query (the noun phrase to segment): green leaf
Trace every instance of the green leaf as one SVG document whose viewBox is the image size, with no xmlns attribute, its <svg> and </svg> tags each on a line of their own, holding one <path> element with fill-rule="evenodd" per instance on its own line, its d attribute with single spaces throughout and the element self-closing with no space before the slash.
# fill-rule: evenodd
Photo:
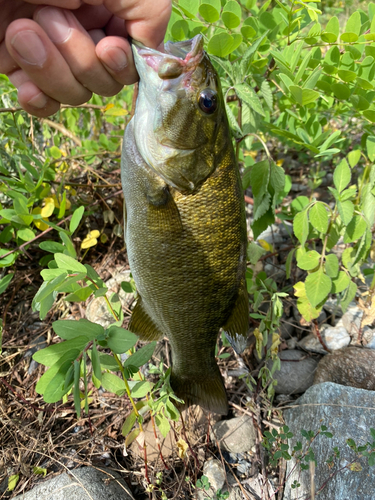
<svg viewBox="0 0 375 500">
<path fill-rule="evenodd" d="M 333 279 L 337 277 L 339 272 L 339 264 L 338 257 L 334 254 L 329 254 L 325 256 L 325 269 L 328 276 Z"/>
<path fill-rule="evenodd" d="M 119 371 L 119 367 L 114 357 L 108 354 L 99 353 L 99 357 L 100 363 L 102 370 L 104 370 Z"/>
<path fill-rule="evenodd" d="M 39 379 L 35 389 L 38 394 L 43 394 L 44 400 L 48 403 L 54 403 L 60 400 L 68 390 L 64 385 L 66 373 L 74 361 L 80 354 L 80 350 L 71 350 L 66 353 Z"/>
<path fill-rule="evenodd" d="M 171 33 L 174 39 L 180 41 L 181 41 L 187 38 L 189 31 L 189 25 L 187 21 L 183 19 L 181 19 L 172 24 Z"/>
<path fill-rule="evenodd" d="M 58 320 L 52 323 L 52 327 L 55 332 L 60 338 L 68 340 L 76 338 L 80 336 L 85 336 L 89 342 L 90 341 L 93 340 L 104 334 L 104 328 L 100 325 L 96 323 L 91 322 L 85 319 L 81 319 L 77 321 L 75 320 Z"/>
<path fill-rule="evenodd" d="M 201 16 L 202 16 L 204 20 L 210 23 L 214 23 L 218 21 L 220 17 L 221 5 L 221 4 L 220 0 L 203 0 L 203 1 L 199 7 L 199 12 Z"/>
<path fill-rule="evenodd" d="M 314 308 L 311 304 L 306 295 L 305 283 L 299 282 L 294 285 L 295 293 L 297 300 L 297 306 L 298 310 L 303 317 L 307 322 L 311 322 L 313 318 L 314 319 L 318 318 L 320 314 L 321 308 Z"/>
<path fill-rule="evenodd" d="M 13 474 L 15 475 L 10 475 L 8 479 L 8 491 L 13 491 L 15 488 L 19 480 L 19 474 Z"/>
<path fill-rule="evenodd" d="M 75 210 L 72 215 L 69 226 L 69 230 L 72 234 L 76 230 L 80 223 L 85 210 L 84 206 L 81 206 Z"/>
<path fill-rule="evenodd" d="M 326 233 L 328 229 L 329 217 L 325 205 L 321 202 L 317 202 L 309 209 L 309 220 L 311 224 L 318 232 L 322 233 Z"/>
<path fill-rule="evenodd" d="M 291 274 L 291 267 L 295 250 L 295 248 L 293 248 L 288 254 L 286 262 L 286 278 L 289 279 Z"/>
<path fill-rule="evenodd" d="M 231 30 L 236 28 L 240 25 L 242 14 L 240 5 L 234 0 L 229 0 L 224 6 L 223 11 L 221 16 L 222 20 L 227 28 Z"/>
<path fill-rule="evenodd" d="M 234 40 L 232 36 L 225 32 L 221 32 L 212 36 L 207 46 L 207 50 L 209 54 L 215 55 L 219 57 L 226 57 L 230 53 L 231 53 Z"/>
<path fill-rule="evenodd" d="M 335 43 L 339 35 L 339 23 L 338 18 L 334 15 L 329 21 L 324 31 L 321 36 L 322 40 L 327 43 Z"/>
<path fill-rule="evenodd" d="M 59 268 L 67 270 L 70 273 L 78 272 L 79 273 L 86 273 L 86 269 L 85 266 L 73 258 L 67 255 L 60 253 L 56 253 L 55 256 L 55 260 L 58 267 Z"/>
<path fill-rule="evenodd" d="M 339 76 L 341 80 L 345 81 L 347 83 L 353 82 L 357 77 L 357 75 L 354 71 L 346 70 L 338 70 L 338 76 Z"/>
<path fill-rule="evenodd" d="M 100 381 L 102 377 L 102 374 L 100 360 L 98 351 L 96 346 L 95 339 L 93 342 L 91 359 L 92 361 L 93 371 L 96 378 Z"/>
<path fill-rule="evenodd" d="M 251 170 L 250 177 L 254 200 L 256 199 L 260 201 L 265 193 L 266 193 L 270 175 L 270 163 L 267 159 L 254 164 Z"/>
<path fill-rule="evenodd" d="M 331 89 L 333 92 L 336 98 L 341 100 L 345 100 L 349 99 L 351 92 L 349 87 L 348 86 L 341 83 L 336 83 L 331 85 Z"/>
<path fill-rule="evenodd" d="M 107 344 L 110 349 L 114 352 L 118 354 L 124 353 L 130 349 L 135 345 L 138 340 L 137 336 L 131 332 L 123 328 L 116 326 L 110 326 L 107 331 L 108 335 L 107 340 Z"/>
<path fill-rule="evenodd" d="M 249 85 L 245 84 L 236 84 L 235 89 L 236 93 L 241 100 L 245 102 L 249 105 L 251 109 L 263 116 L 264 116 L 264 112 L 261 104 L 253 89 Z"/>
<path fill-rule="evenodd" d="M 348 225 L 350 222 L 353 216 L 354 212 L 354 206 L 352 202 L 350 201 L 346 201 L 342 202 L 338 201 L 337 203 L 337 207 L 342 221 L 344 225 Z"/>
<path fill-rule="evenodd" d="M 71 256 L 74 257 L 76 257 L 76 252 L 73 244 L 69 236 L 64 232 L 62 232 L 60 231 L 59 235 L 65 246 L 65 249 L 63 253 L 67 253 Z"/>
<path fill-rule="evenodd" d="M 311 270 L 318 266 L 320 261 L 321 255 L 317 252 L 315 250 L 311 250 L 301 255 L 297 254 L 297 264 L 300 269 L 307 270 Z"/>
<path fill-rule="evenodd" d="M 351 151 L 348 155 L 348 159 L 350 167 L 352 168 L 357 165 L 358 162 L 361 156 L 361 150 L 359 149 L 358 149 Z M 375 158 L 375 136 L 374 138 L 374 160 Z M 369 139 L 368 137 L 367 140 Z"/>
<path fill-rule="evenodd" d="M 101 382 L 104 389 L 107 391 L 118 395 L 121 396 L 126 392 L 124 380 L 123 380 L 119 377 L 118 376 L 111 373 L 103 373 Z"/>
<path fill-rule="evenodd" d="M 133 366 L 138 368 L 142 366 L 150 360 L 152 356 L 156 346 L 157 342 L 154 341 L 147 344 L 133 354 L 127 358 L 124 364 L 124 368 L 129 366 Z"/>
<path fill-rule="evenodd" d="M 10 273 L 6 275 L 1 279 L 0 280 L 0 294 L 5 292 L 5 291 L 9 285 L 14 275 L 14 273 Z"/>
<path fill-rule="evenodd" d="M 55 344 L 49 346 L 34 353 L 33 358 L 37 362 L 46 366 L 51 367 L 61 359 L 64 354 L 70 352 L 68 351 L 80 352 L 84 349 L 88 342 L 87 337 L 83 336 L 78 336 L 76 338 Z M 72 356 L 72 360 L 73 359 L 78 356 Z"/>
<path fill-rule="evenodd" d="M 65 298 L 66 301 L 73 302 L 81 302 L 86 301 L 91 294 L 95 292 L 93 290 L 90 285 L 86 287 L 83 287 L 79 289 L 72 293 L 68 294 Z"/>
<path fill-rule="evenodd" d="M 80 377 L 80 362 L 76 359 L 74 362 L 74 389 L 73 393 L 74 399 L 74 405 L 77 416 L 77 418 L 80 418 L 81 412 L 81 401 L 79 385 Z"/>
<path fill-rule="evenodd" d="M 371 162 L 374 162 L 375 160 L 375 136 L 368 136 L 366 140 L 366 145 L 368 156 Z"/>
<path fill-rule="evenodd" d="M 159 413 L 155 415 L 155 422 L 159 430 L 164 438 L 166 437 L 170 430 L 170 425 L 168 419 L 161 413 Z"/>
<path fill-rule="evenodd" d="M 294 85 L 290 85 L 289 89 L 292 95 L 299 105 L 303 106 L 313 102 L 319 98 L 320 96 L 319 92 L 317 92 L 313 90 L 305 88 L 302 89 L 301 87 Z"/>
<path fill-rule="evenodd" d="M 351 179 L 351 173 L 350 168 L 346 160 L 347 159 L 343 159 L 337 166 L 335 169 L 333 178 L 334 182 L 334 184 L 339 193 L 341 193 L 349 183 Z"/>
<path fill-rule="evenodd" d="M 261 85 L 260 91 L 269 109 L 272 110 L 273 108 L 273 96 L 271 88 L 269 83 L 267 80 L 263 80 L 263 81 Z"/>
<path fill-rule="evenodd" d="M 263 255 L 267 252 L 262 247 L 254 242 L 250 242 L 248 245 L 247 250 L 247 258 L 249 262 L 253 265 L 254 265 L 258 262 L 262 255 Z"/>
<path fill-rule="evenodd" d="M 59 276 L 58 276 L 51 281 L 49 282 L 44 282 L 40 288 L 39 289 L 33 300 L 33 308 L 34 308 L 36 304 L 42 301 L 54 292 L 57 287 L 64 281 L 67 275 L 65 271 L 64 273 Z"/>
<path fill-rule="evenodd" d="M 42 475 L 44 478 L 47 474 L 47 469 L 45 468 L 34 466 L 33 469 L 33 473 L 38 475 Z"/>
<path fill-rule="evenodd" d="M 50 240 L 39 243 L 39 248 L 42 248 L 40 249 L 53 253 L 63 253 L 65 249 L 65 247 L 60 243 Z"/>
<path fill-rule="evenodd" d="M 133 410 L 128 416 L 125 421 L 122 428 L 122 435 L 125 437 L 129 434 L 136 421 L 136 416 L 134 410 Z"/>
<path fill-rule="evenodd" d="M 340 271 L 337 277 L 338 278 L 332 279 L 332 288 L 331 293 L 333 294 L 337 294 L 341 292 L 347 288 L 348 287 L 351 280 L 349 276 L 343 271 Z"/>
<path fill-rule="evenodd" d="M 359 12 L 355 11 L 349 18 L 346 24 L 345 31 L 345 32 L 354 33 L 357 35 L 361 34 L 360 33 L 361 27 L 361 16 Z"/>
<path fill-rule="evenodd" d="M 150 392 L 154 384 L 148 381 L 144 380 L 140 382 L 139 382 L 132 388 L 131 393 L 132 397 L 138 398 L 142 398 L 146 396 L 146 394 Z"/>
<path fill-rule="evenodd" d="M 295 235 L 301 244 L 303 246 L 306 242 L 309 232 L 309 222 L 306 211 L 302 211 L 302 212 L 297 213 L 293 221 L 293 230 Z"/>
<path fill-rule="evenodd" d="M 351 281 L 347 290 L 345 294 L 344 298 L 341 302 L 341 308 L 344 314 L 346 310 L 351 301 L 354 299 L 357 291 L 357 285 L 352 281 Z"/>
<path fill-rule="evenodd" d="M 346 231 L 344 237 L 344 243 L 351 243 L 356 241 L 363 235 L 366 230 L 367 226 L 366 222 L 360 215 L 355 215 L 347 226 Z"/>
<path fill-rule="evenodd" d="M 24 241 L 29 241 L 35 238 L 35 235 L 33 231 L 29 228 L 22 228 L 17 231 L 17 237 Z"/>
<path fill-rule="evenodd" d="M 331 279 L 326 275 L 322 269 L 319 269 L 318 271 L 308 275 L 305 282 L 306 292 L 307 297 L 313 307 L 315 307 L 323 301 L 327 297 L 330 292 L 332 287 L 332 283 Z"/>
</svg>

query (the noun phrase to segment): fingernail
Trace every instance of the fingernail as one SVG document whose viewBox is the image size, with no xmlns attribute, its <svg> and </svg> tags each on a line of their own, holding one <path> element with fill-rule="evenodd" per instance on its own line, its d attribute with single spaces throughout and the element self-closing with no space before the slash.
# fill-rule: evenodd
<svg viewBox="0 0 375 500">
<path fill-rule="evenodd" d="M 115 72 L 118 72 L 124 69 L 128 65 L 128 61 L 127 57 L 125 53 L 121 48 L 117 47 L 107 47 L 104 52 L 103 56 L 103 63 L 110 69 Z"/>
<path fill-rule="evenodd" d="M 21 31 L 14 36 L 11 41 L 12 46 L 22 59 L 27 63 L 31 65 L 38 66 L 42 67 L 47 58 L 47 54 L 44 46 L 42 41 L 37 34 L 37 33 L 31 30 L 24 30 L 26 31 Z"/>
<path fill-rule="evenodd" d="M 43 92 L 41 92 L 27 102 L 29 105 L 33 107 L 38 109 L 42 109 L 46 107 L 47 103 L 47 98 Z"/>
<path fill-rule="evenodd" d="M 38 22 L 45 31 L 51 40 L 53 42 L 58 44 L 63 43 L 70 37 L 72 30 L 65 12 L 60 9 L 55 8 L 51 7 L 43 7 L 38 13 L 36 17 Z"/>
</svg>

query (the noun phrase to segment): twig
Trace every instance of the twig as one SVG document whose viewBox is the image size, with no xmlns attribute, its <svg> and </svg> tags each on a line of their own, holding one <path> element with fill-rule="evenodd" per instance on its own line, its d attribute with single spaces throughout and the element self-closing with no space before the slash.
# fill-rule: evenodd
<svg viewBox="0 0 375 500">
<path fill-rule="evenodd" d="M 82 141 L 77 137 L 74 134 L 61 124 L 48 119 L 41 119 L 42 123 L 44 123 L 48 125 L 52 128 L 54 128 L 64 135 L 69 138 L 74 142 L 80 147 L 82 146 Z"/>
<path fill-rule="evenodd" d="M 13 388 L 4 378 L 0 377 L 0 382 L 4 384 L 16 397 L 25 403 L 32 408 L 38 411 L 54 413 L 56 409 L 43 408 L 34 405 L 28 401 L 20 394 L 16 391 Z"/>
</svg>

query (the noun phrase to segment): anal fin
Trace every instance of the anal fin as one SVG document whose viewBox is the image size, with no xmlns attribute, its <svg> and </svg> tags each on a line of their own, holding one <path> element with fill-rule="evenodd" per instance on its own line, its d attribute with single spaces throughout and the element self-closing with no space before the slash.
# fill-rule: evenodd
<svg viewBox="0 0 375 500">
<path fill-rule="evenodd" d="M 228 340 L 235 351 L 239 354 L 246 348 L 249 328 L 249 300 L 245 280 L 240 288 L 238 296 L 231 314 L 227 322 L 223 327 L 225 333 Z"/>
<path fill-rule="evenodd" d="M 164 334 L 154 322 L 146 311 L 141 297 L 139 297 L 132 313 L 131 319 L 129 325 L 129 330 L 138 336 L 141 340 L 146 341 L 150 341 L 159 340 L 163 338 Z"/>
</svg>

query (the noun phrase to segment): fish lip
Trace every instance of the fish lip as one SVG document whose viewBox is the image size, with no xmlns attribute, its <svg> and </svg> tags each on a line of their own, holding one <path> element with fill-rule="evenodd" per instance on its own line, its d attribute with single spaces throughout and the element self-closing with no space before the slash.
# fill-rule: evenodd
<svg viewBox="0 0 375 500">
<path fill-rule="evenodd" d="M 184 72 L 195 68 L 201 61 L 204 56 L 203 45 L 203 38 L 200 33 L 191 39 L 183 42 L 175 42 L 177 43 L 167 42 L 164 46 L 164 52 L 159 51 L 159 50 L 147 47 L 139 41 L 132 40 L 132 48 L 136 58 L 139 56 L 152 68 L 157 72 L 160 63 L 167 58 L 171 60 L 175 60 L 177 64 L 182 66 Z M 175 53 L 180 53 L 186 57 L 182 57 Z"/>
</svg>

